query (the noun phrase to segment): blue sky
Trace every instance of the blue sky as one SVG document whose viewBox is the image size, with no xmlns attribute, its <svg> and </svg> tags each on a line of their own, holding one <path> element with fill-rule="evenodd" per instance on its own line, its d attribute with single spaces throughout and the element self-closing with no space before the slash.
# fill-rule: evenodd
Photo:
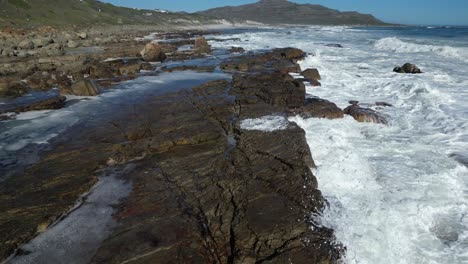
<svg viewBox="0 0 468 264">
<path fill-rule="evenodd" d="M 441 25 L 468 25 L 468 0 L 295 0 L 292 2 L 303 3 L 309 3 L 320 4 L 325 6 L 343 11 L 357 11 L 363 13 L 370 13 L 387 22 L 410 24 Z M 202 10 L 214 7 L 229 5 L 238 5 L 257 2 L 254 0 L 101 0 L 104 1 L 123 6 L 153 9 L 157 8 L 175 11 L 186 11 L 190 12 Z"/>
</svg>

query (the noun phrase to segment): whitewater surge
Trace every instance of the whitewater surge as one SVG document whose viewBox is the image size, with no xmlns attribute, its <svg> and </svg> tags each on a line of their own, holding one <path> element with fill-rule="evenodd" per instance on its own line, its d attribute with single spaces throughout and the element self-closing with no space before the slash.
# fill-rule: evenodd
<svg viewBox="0 0 468 264">
<path fill-rule="evenodd" d="M 405 41 L 402 40 L 396 37 L 388 37 L 376 41 L 374 45 L 377 49 L 387 51 L 391 51 L 401 53 L 431 53 L 437 55 L 444 56 L 449 58 L 460 59 L 468 62 L 468 48 L 459 48 L 447 46 L 438 46 L 422 44 L 417 44 Z"/>
<path fill-rule="evenodd" d="M 247 50 L 264 49 L 289 46 L 301 48 L 310 55 L 300 63 L 303 70 L 310 67 L 318 68 L 322 76 L 321 87 L 306 86 L 307 93 L 335 102 L 341 108 L 348 106 L 351 99 L 370 104 L 383 101 L 395 106 L 377 109 L 389 118 L 389 126 L 366 123 L 358 123 L 350 117 L 338 120 L 290 118 L 305 130 L 307 139 L 317 166 L 316 174 L 320 189 L 331 204 L 315 220 L 323 225 L 335 229 L 337 242 L 348 248 L 342 262 L 349 264 L 468 264 L 468 148 L 468 77 L 465 72 L 468 67 L 468 30 L 456 30 L 466 35 L 450 35 L 452 29 L 401 28 L 389 29 L 330 27 L 305 27 L 291 29 L 236 32 L 226 38 L 240 38 L 244 41 L 231 40 L 221 43 L 211 43 L 216 47 L 245 46 Z M 417 75 L 393 73 L 392 69 L 407 62 L 417 63 L 425 73 Z M 275 123 L 262 120 L 261 125 L 262 130 L 273 129 Z M 343 48 L 332 47 L 326 44 L 342 44 Z"/>
</svg>

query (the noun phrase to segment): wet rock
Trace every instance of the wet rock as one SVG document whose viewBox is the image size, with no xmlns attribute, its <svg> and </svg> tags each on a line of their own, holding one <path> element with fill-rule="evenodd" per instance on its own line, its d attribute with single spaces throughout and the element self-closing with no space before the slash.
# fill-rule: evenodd
<svg viewBox="0 0 468 264">
<path fill-rule="evenodd" d="M 327 44 L 324 46 L 338 48 L 342 48 L 344 47 L 340 44 Z"/>
<path fill-rule="evenodd" d="M 94 96 L 99 95 L 100 91 L 94 83 L 93 81 L 89 80 L 81 80 L 83 81 L 74 82 L 76 83 L 72 84 L 71 89 L 72 94 L 79 96 Z M 67 94 L 67 91 L 65 91 L 65 94 Z"/>
<path fill-rule="evenodd" d="M 405 63 L 402 67 L 395 67 L 393 71 L 399 73 L 406 73 L 415 74 L 422 73 L 422 71 L 414 64 L 409 63 Z"/>
<path fill-rule="evenodd" d="M 211 47 L 208 43 L 206 39 L 203 37 L 199 37 L 197 38 L 196 38 L 194 47 L 200 55 L 201 54 L 207 54 L 211 53 Z"/>
<path fill-rule="evenodd" d="M 249 98 L 256 97 L 267 104 L 290 108 L 302 107 L 304 105 L 305 95 L 305 87 L 303 83 L 296 80 L 288 74 L 277 72 L 272 73 L 246 74 L 247 75 L 238 74 L 233 76 L 233 86 L 232 93 L 243 93 L 238 97 L 243 98 Z"/>
<path fill-rule="evenodd" d="M 35 100 L 29 102 L 14 106 L 11 108 L 4 109 L 0 111 L 0 115 L 1 114 L 9 112 L 15 112 L 17 113 L 31 111 L 42 110 L 59 109 L 65 106 L 66 97 L 57 95 L 51 98 L 50 98 Z"/>
<path fill-rule="evenodd" d="M 344 117 L 344 113 L 342 109 L 341 109 L 335 104 L 327 100 L 322 99 L 317 97 L 313 97 L 311 98 L 306 98 L 304 106 L 299 108 L 293 109 L 291 112 L 294 114 L 298 114 L 304 118 L 319 118 L 336 119 Z"/>
<path fill-rule="evenodd" d="M 229 71 L 254 72 L 273 70 L 279 71 L 283 73 L 296 72 L 300 72 L 300 67 L 297 63 L 297 60 L 305 58 L 305 53 L 301 50 L 293 48 L 283 48 L 281 49 L 275 49 L 267 53 L 249 54 L 233 58 L 224 62 L 220 66 L 222 70 Z"/>
<path fill-rule="evenodd" d="M 359 105 L 355 104 L 344 109 L 344 113 L 348 115 L 350 115 L 356 120 L 359 122 L 370 122 L 380 124 L 388 124 L 388 122 L 386 118 L 381 114 L 369 108 L 360 107 Z"/>
<path fill-rule="evenodd" d="M 313 81 L 317 81 L 321 79 L 321 78 L 320 74 L 318 70 L 314 68 L 309 68 L 311 69 L 307 69 L 302 72 L 301 73 L 302 77 L 303 76 L 310 81 L 313 80 Z"/>
<path fill-rule="evenodd" d="M 181 66 L 167 67 L 163 67 L 161 70 L 165 72 L 182 71 L 188 71 L 188 70 L 200 72 L 212 72 L 215 70 L 216 66 L 212 65 L 205 66 L 187 65 L 183 65 Z"/>
<path fill-rule="evenodd" d="M 240 47 L 231 47 L 229 50 L 230 53 L 241 53 L 245 52 L 244 48 Z"/>
<path fill-rule="evenodd" d="M 282 48 L 278 49 L 273 49 L 272 52 L 274 55 L 275 56 L 280 56 L 285 59 L 295 61 L 301 60 L 305 58 L 306 54 L 305 52 L 299 49 L 295 48 Z"/>
<path fill-rule="evenodd" d="M 166 60 L 166 54 L 164 53 L 159 45 L 154 43 L 148 43 L 140 53 L 143 59 L 144 60 L 148 62 L 162 62 Z"/>
<path fill-rule="evenodd" d="M 389 103 L 385 102 L 376 102 L 375 105 L 378 106 L 389 107 L 393 107 L 393 105 Z"/>
</svg>

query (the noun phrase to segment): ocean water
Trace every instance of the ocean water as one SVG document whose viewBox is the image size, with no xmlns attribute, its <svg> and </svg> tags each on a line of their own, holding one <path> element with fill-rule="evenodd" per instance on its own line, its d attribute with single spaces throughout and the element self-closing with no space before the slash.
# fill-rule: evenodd
<svg viewBox="0 0 468 264">
<path fill-rule="evenodd" d="M 388 117 L 389 126 L 355 122 L 351 117 L 335 120 L 290 118 L 304 128 L 315 161 L 318 167 L 315 172 L 320 188 L 331 205 L 315 219 L 323 225 L 335 229 L 337 243 L 342 244 L 348 249 L 342 263 L 377 264 L 449 264 L 468 263 L 468 37 L 468 29 L 444 27 L 404 28 L 301 27 L 284 29 L 235 30 L 229 33 L 225 38 L 240 38 L 242 41 L 212 42 L 215 47 L 241 46 L 249 50 L 255 50 L 289 46 L 301 48 L 310 54 L 301 64 L 303 69 L 311 67 L 318 68 L 322 76 L 322 87 L 307 87 L 307 93 L 333 101 L 342 108 L 347 106 L 349 100 L 356 100 L 366 104 L 383 101 L 395 106 L 377 109 Z M 425 73 L 417 75 L 395 74 L 392 69 L 407 62 L 416 63 Z M 267 117 L 264 121 L 254 120 L 262 130 L 275 130 L 278 123 Z M 331 47 L 326 44 L 341 44 L 343 48 Z M 272 129 L 264 128 L 269 124 L 273 125 Z"/>
</svg>

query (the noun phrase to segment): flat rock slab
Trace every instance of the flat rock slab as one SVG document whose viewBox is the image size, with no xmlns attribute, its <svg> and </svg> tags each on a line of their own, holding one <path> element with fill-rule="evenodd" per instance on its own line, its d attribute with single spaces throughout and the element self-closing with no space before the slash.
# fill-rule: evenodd
<svg viewBox="0 0 468 264">
<path fill-rule="evenodd" d="M 236 75 L 233 81 L 225 79 L 206 83 L 192 89 L 153 96 L 133 107 L 131 112 L 122 112 L 75 130 L 73 135 L 61 141 L 38 163 L 25 170 L 24 174 L 7 179 L 0 188 L 0 211 L 7 213 L 0 215 L 0 233 L 6 234 L 0 238 L 0 257 L 4 259 L 20 244 L 30 239 L 73 206 L 77 198 L 94 184 L 100 171 L 111 166 L 134 164 L 134 170 L 120 177 L 132 183 L 132 192 L 118 207 L 118 211 L 114 216 L 118 226 L 96 250 L 91 263 L 286 263 L 333 263 L 340 257 L 341 249 L 333 244 L 333 230 L 313 225 L 310 217 L 324 208 L 326 203 L 317 187 L 317 182 L 310 169 L 314 164 L 303 130 L 292 122 L 286 129 L 269 132 L 241 129 L 239 120 L 278 113 L 286 114 L 287 109 L 303 106 L 305 101 L 305 86 L 277 70 L 303 56 L 302 50 L 286 50 L 276 50 L 277 67 L 267 67 L 253 75 Z"/>
</svg>

